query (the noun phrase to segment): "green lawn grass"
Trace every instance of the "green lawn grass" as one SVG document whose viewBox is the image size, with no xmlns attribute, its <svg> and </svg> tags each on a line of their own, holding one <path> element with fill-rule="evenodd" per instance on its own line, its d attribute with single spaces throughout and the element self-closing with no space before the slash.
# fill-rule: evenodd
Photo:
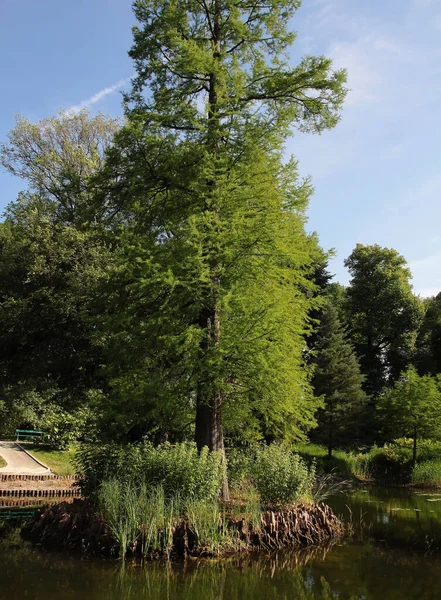
<svg viewBox="0 0 441 600">
<path fill-rule="evenodd" d="M 28 452 L 48 467 L 55 473 L 59 475 L 75 475 L 72 460 L 76 451 L 73 449 L 65 451 L 54 450 L 49 447 L 41 445 L 26 445 L 25 447 Z"/>
<path fill-rule="evenodd" d="M 347 478 L 360 476 L 359 458 L 354 453 L 338 450 L 334 450 L 331 459 L 327 455 L 327 448 L 321 445 L 312 443 L 298 443 L 293 447 L 294 451 L 299 453 L 302 458 L 309 464 L 314 461 L 316 465 L 318 474 L 327 473 L 332 473 Z"/>
</svg>

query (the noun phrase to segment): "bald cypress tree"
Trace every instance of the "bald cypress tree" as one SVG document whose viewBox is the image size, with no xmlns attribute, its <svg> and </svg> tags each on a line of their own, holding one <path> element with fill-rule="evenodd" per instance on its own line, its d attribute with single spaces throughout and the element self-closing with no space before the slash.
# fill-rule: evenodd
<svg viewBox="0 0 441 600">
<path fill-rule="evenodd" d="M 124 231 L 134 260 L 126 261 L 126 280 L 135 282 L 125 307 L 126 315 L 144 298 L 143 324 L 135 363 L 141 373 L 154 370 L 156 380 L 160 371 L 167 380 L 167 403 L 186 396 L 195 411 L 195 438 L 199 448 L 223 449 L 223 422 L 251 437 L 267 429 L 275 435 L 299 436 L 313 423 L 314 403 L 301 356 L 309 306 L 305 292 L 313 242 L 304 232 L 304 211 L 311 191 L 309 183 L 298 181 L 295 161 L 283 162 L 284 143 L 294 128 L 316 132 L 335 126 L 344 97 L 345 72 L 333 72 L 329 58 L 307 56 L 296 67 L 291 65 L 288 53 L 295 36 L 288 27 L 300 3 L 295 0 L 273 0 L 261 2 L 139 0 L 133 5 L 137 21 L 130 56 L 134 59 L 137 73 L 131 93 L 126 96 L 127 127 L 119 133 L 107 167 L 107 175 L 115 184 L 106 201 L 126 217 Z M 163 391 L 156 389 L 156 406 Z"/>
</svg>

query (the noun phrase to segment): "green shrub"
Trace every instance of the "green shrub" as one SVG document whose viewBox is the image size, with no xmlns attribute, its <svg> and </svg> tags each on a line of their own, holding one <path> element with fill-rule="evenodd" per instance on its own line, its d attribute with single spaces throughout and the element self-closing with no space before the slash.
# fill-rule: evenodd
<svg viewBox="0 0 441 600">
<path fill-rule="evenodd" d="M 87 423 L 90 418 L 90 411 L 85 408 L 81 408 L 71 413 L 64 410 L 60 407 L 54 405 L 47 408 L 44 413 L 44 423 L 43 427 L 44 435 L 44 442 L 54 448 L 61 450 L 67 449 L 75 443 L 83 434 L 87 426 Z"/>
<path fill-rule="evenodd" d="M 437 460 L 441 460 L 441 442 L 428 439 L 422 439 L 418 441 L 418 446 L 417 450 L 418 452 L 417 457 L 419 461 Z M 405 453 L 409 460 L 412 458 L 413 452 L 413 438 L 401 438 L 394 440 L 393 444 L 389 444 L 389 446 L 400 450 Z"/>
<path fill-rule="evenodd" d="M 412 473 L 412 483 L 415 485 L 441 485 L 441 460 L 432 460 L 418 463 L 415 466 Z"/>
<path fill-rule="evenodd" d="M 220 452 L 210 452 L 205 448 L 199 454 L 194 443 L 184 443 L 172 445 L 167 443 L 157 447 L 147 442 L 134 445 L 107 444 L 102 446 L 84 446 L 79 449 L 76 456 L 76 469 L 80 479 L 83 492 L 87 497 L 94 497 L 103 480 L 115 478 L 122 483 L 133 483 L 138 486 L 144 483 L 149 487 L 162 486 L 167 497 L 177 494 L 186 497 L 211 499 L 217 497 L 223 477 L 222 457 Z"/>
<path fill-rule="evenodd" d="M 402 484 L 407 483 L 411 480 L 412 466 L 412 461 L 405 449 L 391 445 L 386 445 L 382 448 L 375 448 L 370 451 L 366 459 L 366 468 L 372 477 L 377 481 L 383 483 L 391 483 Z"/>
<path fill-rule="evenodd" d="M 227 450 L 227 464 L 228 480 L 231 487 L 239 487 L 244 482 L 250 480 L 253 463 L 255 459 L 255 450 L 251 449 L 246 449 L 232 448 Z"/>
<path fill-rule="evenodd" d="M 253 481 L 261 497 L 263 504 L 291 504 L 303 499 L 310 498 L 315 475 L 315 468 L 313 464 L 309 469 L 300 456 L 276 444 L 268 446 L 261 446 L 257 450 L 251 473 Z"/>
</svg>

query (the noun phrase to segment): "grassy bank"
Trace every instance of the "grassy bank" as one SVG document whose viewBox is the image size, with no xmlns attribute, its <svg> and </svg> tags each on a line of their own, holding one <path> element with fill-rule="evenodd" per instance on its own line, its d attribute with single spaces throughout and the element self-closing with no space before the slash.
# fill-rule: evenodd
<svg viewBox="0 0 441 600">
<path fill-rule="evenodd" d="M 73 459 L 75 455 L 75 449 L 71 449 L 66 451 L 54 450 L 48 446 L 40 445 L 26 445 L 26 450 L 36 458 L 52 470 L 56 475 L 74 475 Z"/>
<path fill-rule="evenodd" d="M 318 475 L 325 474 L 334 473 L 342 477 L 347 478 L 355 477 L 362 479 L 368 477 L 362 460 L 357 454 L 340 450 L 335 450 L 332 456 L 328 458 L 328 452 L 326 447 L 321 445 L 310 443 L 300 443 L 293 446 L 293 451 L 300 455 L 306 463 L 310 464 L 315 463 Z"/>
<path fill-rule="evenodd" d="M 413 440 L 402 438 L 381 447 L 374 447 L 367 451 L 361 452 L 347 452 L 339 450 L 334 452 L 332 457 L 328 457 L 326 447 L 315 444 L 298 444 L 294 448 L 307 464 L 315 463 L 318 474 L 331 473 L 344 478 L 352 478 L 363 481 L 373 481 L 383 485 L 413 485 L 418 486 L 441 487 L 441 442 L 429 440 L 422 440 L 419 444 L 419 452 L 417 462 L 414 466 L 412 458 Z"/>
</svg>

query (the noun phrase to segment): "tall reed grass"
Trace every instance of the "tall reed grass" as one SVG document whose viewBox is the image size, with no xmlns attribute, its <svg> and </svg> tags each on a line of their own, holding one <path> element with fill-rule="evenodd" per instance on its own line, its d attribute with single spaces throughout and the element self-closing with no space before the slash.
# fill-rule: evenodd
<svg viewBox="0 0 441 600">
<path fill-rule="evenodd" d="M 108 524 L 119 549 L 119 554 L 123 559 L 129 552 L 146 557 L 157 555 L 170 555 L 173 548 L 173 536 L 177 526 L 184 521 L 191 532 L 194 546 L 211 554 L 218 554 L 227 546 L 232 545 L 232 538 L 227 526 L 225 511 L 216 500 L 194 497 L 184 498 L 178 493 L 167 495 L 161 485 L 149 487 L 144 483 L 138 486 L 130 482 L 122 482 L 115 478 L 102 481 L 97 499 L 99 509 Z"/>
<path fill-rule="evenodd" d="M 412 484 L 416 485 L 420 485 L 441 486 L 441 460 L 434 460 L 432 461 L 426 461 L 416 464 L 413 470 L 412 475 Z"/>
</svg>

